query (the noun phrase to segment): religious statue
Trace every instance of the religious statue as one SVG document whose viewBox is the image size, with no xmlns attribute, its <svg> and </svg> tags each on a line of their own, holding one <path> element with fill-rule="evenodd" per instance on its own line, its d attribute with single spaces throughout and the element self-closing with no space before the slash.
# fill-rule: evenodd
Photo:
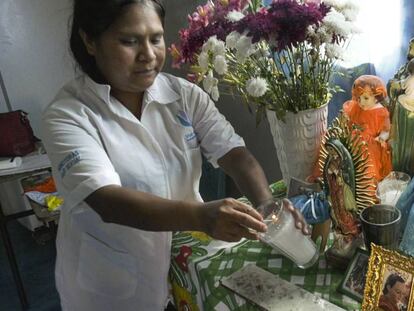
<svg viewBox="0 0 414 311">
<path fill-rule="evenodd" d="M 371 75 L 363 75 L 355 80 L 352 89 L 352 99 L 344 103 L 343 107 L 344 115 L 347 117 L 350 127 L 358 129 L 358 135 L 362 135 L 362 139 L 367 143 L 368 152 L 372 165 L 371 169 L 375 177 L 377 183 L 391 172 L 392 168 L 391 159 L 391 150 L 388 142 L 390 135 L 390 130 L 391 124 L 388 109 L 384 107 L 383 103 L 387 97 L 386 86 L 379 77 Z"/>
<path fill-rule="evenodd" d="M 401 81 L 401 88 L 404 92 L 404 93 L 398 96 L 398 101 L 405 107 L 409 110 L 414 111 L 414 59 L 412 59 L 408 62 L 407 67 L 407 71 L 409 74 L 405 79 Z"/>
<path fill-rule="evenodd" d="M 392 142 L 392 160 L 393 170 L 404 172 L 412 176 L 414 173 L 414 114 L 414 38 L 411 38 L 407 58 L 407 63 L 403 65 L 389 82 L 390 94 L 391 102 L 393 103 L 392 124 L 391 138 Z"/>
<path fill-rule="evenodd" d="M 365 208 L 369 207 L 376 202 L 375 191 L 375 179 L 372 171 L 369 171 L 370 165 L 370 160 L 368 156 L 368 150 L 364 141 L 361 135 L 356 135 L 359 130 L 351 128 L 347 119 L 344 115 L 340 115 L 332 124 L 325 135 L 322 143 L 320 155 L 319 166 L 323 176 L 323 186 L 330 204 L 330 213 L 332 221 L 334 237 L 333 245 L 327 250 L 326 255 L 328 262 L 332 265 L 341 269 L 345 268 L 354 254 L 357 247 L 364 246 L 359 217 L 360 212 Z"/>
<path fill-rule="evenodd" d="M 391 120 L 393 115 L 393 114 L 399 95 L 403 94 L 404 90 L 401 82 L 407 78 L 410 75 L 408 71 L 408 64 L 414 57 L 414 37 L 409 42 L 409 46 L 407 54 L 407 62 L 399 68 L 392 79 L 390 79 L 387 85 L 387 88 L 390 101 L 389 104 L 389 110 L 391 114 Z"/>
</svg>

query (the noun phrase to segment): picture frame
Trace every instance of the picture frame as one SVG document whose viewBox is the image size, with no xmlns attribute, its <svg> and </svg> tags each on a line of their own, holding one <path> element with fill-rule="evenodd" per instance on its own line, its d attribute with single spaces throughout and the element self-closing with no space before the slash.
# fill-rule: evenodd
<svg viewBox="0 0 414 311">
<path fill-rule="evenodd" d="M 369 261 L 363 302 L 361 310 L 396 310 L 405 311 L 414 309 L 414 292 L 413 287 L 414 265 L 414 258 L 406 256 L 395 251 L 385 249 L 372 243 L 371 246 L 371 255 Z"/>
<path fill-rule="evenodd" d="M 366 277 L 368 269 L 369 256 L 369 252 L 365 249 L 357 248 L 355 253 L 345 273 L 345 276 L 338 288 L 339 292 L 356 300 L 362 303 L 364 295 L 364 289 L 366 281 Z"/>
</svg>

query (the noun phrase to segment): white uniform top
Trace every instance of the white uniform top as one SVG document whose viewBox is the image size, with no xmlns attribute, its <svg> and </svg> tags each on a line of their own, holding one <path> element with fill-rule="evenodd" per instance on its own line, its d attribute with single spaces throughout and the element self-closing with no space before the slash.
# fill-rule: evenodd
<svg viewBox="0 0 414 311">
<path fill-rule="evenodd" d="M 199 179 L 201 175 L 201 151 L 215 167 L 218 159 L 237 146 L 244 146 L 244 142 L 234 131 L 232 127 L 218 111 L 207 94 L 197 86 L 177 77 L 161 73 L 144 95 L 141 120 L 137 119 L 134 115 L 110 94 L 110 86 L 98 84 L 84 75 L 66 85 L 44 112 L 42 120 L 42 138 L 52 163 L 53 174 L 58 190 L 65 200 L 61 213 L 57 242 L 56 283 L 64 310 L 88 311 L 99 310 L 164 310 L 168 295 L 167 280 L 170 261 L 171 232 L 149 232 L 115 224 L 106 223 L 83 201 L 89 194 L 106 185 L 118 185 L 154 194 L 164 198 L 184 200 L 202 200 L 199 193 Z"/>
</svg>

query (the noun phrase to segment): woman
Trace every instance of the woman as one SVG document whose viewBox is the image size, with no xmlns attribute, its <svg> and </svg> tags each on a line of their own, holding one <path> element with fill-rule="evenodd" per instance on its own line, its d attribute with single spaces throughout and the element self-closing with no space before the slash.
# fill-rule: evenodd
<svg viewBox="0 0 414 311">
<path fill-rule="evenodd" d="M 405 293 L 405 281 L 402 277 L 397 274 L 390 274 L 387 279 L 383 289 L 383 294 L 380 298 L 378 307 L 379 306 L 380 310 L 387 311 L 399 311 L 398 305 L 403 298 Z"/>
<path fill-rule="evenodd" d="M 171 231 L 184 230 L 203 231 L 215 238 L 227 241 L 237 241 L 242 238 L 257 239 L 257 232 L 264 232 L 266 228 L 259 213 L 252 208 L 233 199 L 227 199 L 203 203 L 198 191 L 202 152 L 213 165 L 222 167 L 235 181 L 243 193 L 257 206 L 271 198 L 264 173 L 254 157 L 245 149 L 243 141 L 214 106 L 207 94 L 191 83 L 161 72 L 165 59 L 164 28 L 164 8 L 158 0 L 75 0 L 70 44 L 75 60 L 85 74 L 64 86 L 43 114 L 43 137 L 52 165 L 59 192 L 64 196 L 65 204 L 62 209 L 57 240 L 56 282 L 63 310 L 164 310 L 168 301 L 168 289 L 167 278 L 170 259 Z M 289 206 L 297 221 L 297 227 L 307 232 L 306 226 L 299 214 Z"/>
</svg>

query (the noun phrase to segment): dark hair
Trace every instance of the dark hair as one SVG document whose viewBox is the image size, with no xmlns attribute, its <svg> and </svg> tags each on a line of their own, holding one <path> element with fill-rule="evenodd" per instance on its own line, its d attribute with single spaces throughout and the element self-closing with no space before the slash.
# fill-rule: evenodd
<svg viewBox="0 0 414 311">
<path fill-rule="evenodd" d="M 84 31 L 91 39 L 96 39 L 111 26 L 121 13 L 123 8 L 134 3 L 143 4 L 151 4 L 160 18 L 163 26 L 165 19 L 165 11 L 162 0 L 74 0 L 73 14 L 71 27 L 70 42 L 70 48 L 73 56 L 82 71 L 96 81 L 102 80 L 101 75 L 96 65 L 94 57 L 89 54 L 83 41 L 79 33 L 80 30 Z"/>
<path fill-rule="evenodd" d="M 391 289 L 397 282 L 405 283 L 405 281 L 400 275 L 396 274 L 390 274 L 387 279 L 383 289 L 383 293 L 384 295 L 388 293 L 388 288 L 387 288 L 389 285 Z"/>
</svg>

